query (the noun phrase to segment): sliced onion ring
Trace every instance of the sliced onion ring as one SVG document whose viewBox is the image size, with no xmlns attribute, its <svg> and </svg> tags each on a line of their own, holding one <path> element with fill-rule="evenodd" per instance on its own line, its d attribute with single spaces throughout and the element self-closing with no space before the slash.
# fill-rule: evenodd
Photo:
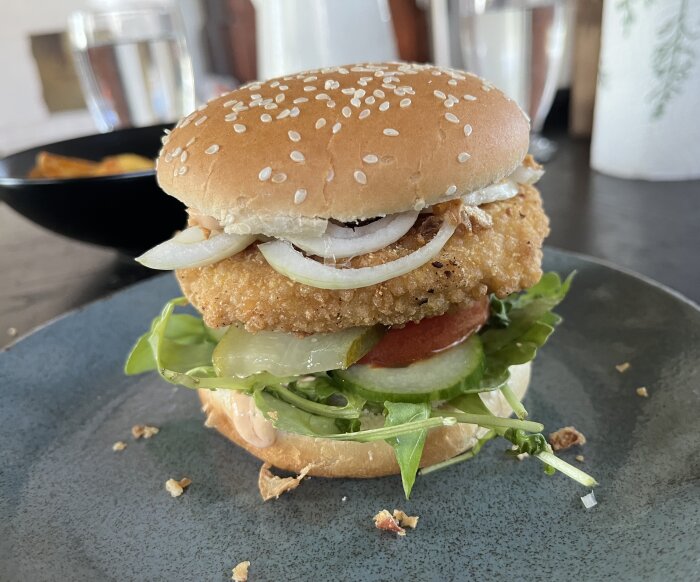
<svg viewBox="0 0 700 582">
<path fill-rule="evenodd" d="M 468 206 L 478 206 L 489 203 L 508 199 L 513 197 L 518 193 L 519 188 L 517 183 L 510 181 L 498 183 L 462 196 L 463 203 Z"/>
<path fill-rule="evenodd" d="M 320 237 L 291 237 L 287 239 L 296 246 L 309 253 L 325 258 L 346 258 L 365 254 L 379 250 L 398 240 L 408 232 L 415 222 L 419 212 L 410 211 L 404 213 L 391 215 L 361 227 L 352 228 L 330 224 L 325 234 Z"/>
<path fill-rule="evenodd" d="M 509 176 L 509 180 L 521 184 L 525 184 L 532 185 L 539 181 L 539 179 L 544 175 L 544 168 L 534 168 L 522 164 Z"/>
<path fill-rule="evenodd" d="M 206 233 L 201 227 L 195 226 L 186 229 L 176 235 L 172 238 L 156 246 L 137 257 L 136 261 L 151 269 L 168 270 L 205 266 L 219 261 L 243 250 L 255 240 L 255 235 L 216 234 L 207 238 Z"/>
<path fill-rule="evenodd" d="M 405 274 L 427 263 L 438 254 L 457 228 L 456 224 L 445 221 L 431 241 L 419 249 L 408 255 L 387 263 L 370 267 L 344 269 L 325 265 L 307 257 L 293 248 L 289 242 L 279 240 L 258 245 L 259 249 L 271 267 L 291 280 L 317 288 L 330 289 L 352 289 L 365 287 L 380 283 Z"/>
</svg>

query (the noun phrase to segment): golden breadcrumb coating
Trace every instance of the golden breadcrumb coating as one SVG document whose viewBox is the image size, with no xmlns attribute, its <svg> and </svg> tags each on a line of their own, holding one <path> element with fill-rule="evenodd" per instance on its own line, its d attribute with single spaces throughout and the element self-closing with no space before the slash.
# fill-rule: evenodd
<svg viewBox="0 0 700 582">
<path fill-rule="evenodd" d="M 278 273 L 267 263 L 255 245 L 238 254 L 209 266 L 179 270 L 177 276 L 183 291 L 190 301 L 202 314 L 207 325 L 218 328 L 240 320 L 248 331 L 274 330 L 306 334 L 337 331 L 344 328 L 377 324 L 396 325 L 445 313 L 452 304 L 464 304 L 492 292 L 501 296 L 530 287 L 541 277 L 542 242 L 548 231 L 548 220 L 543 210 L 539 193 L 535 187 L 522 185 L 519 194 L 510 199 L 481 206 L 493 219 L 493 227 L 468 229 L 461 225 L 434 260 L 407 274 L 373 286 L 351 290 L 325 290 L 297 283 Z M 404 256 L 426 243 L 420 226 L 416 226 L 400 240 L 380 251 L 351 259 L 353 268 L 381 264 Z"/>
</svg>

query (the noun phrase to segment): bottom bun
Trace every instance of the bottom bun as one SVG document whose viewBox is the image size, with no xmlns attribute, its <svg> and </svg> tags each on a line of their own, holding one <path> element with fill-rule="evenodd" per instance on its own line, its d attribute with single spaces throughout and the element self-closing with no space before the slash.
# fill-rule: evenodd
<svg viewBox="0 0 700 582">
<path fill-rule="evenodd" d="M 248 396 L 227 390 L 214 391 L 199 389 L 199 395 L 203 405 L 202 410 L 207 415 L 206 426 L 215 428 L 226 437 L 258 458 L 282 470 L 298 473 L 304 468 L 309 467 L 308 475 L 326 477 L 370 478 L 396 474 L 400 471 L 392 447 L 383 441 L 364 443 L 331 440 L 305 436 L 273 429 L 269 426 L 260 426 L 262 419 L 258 416 L 254 424 L 257 429 L 251 426 L 249 411 L 254 410 L 252 399 Z M 446 460 L 471 448 L 487 430 L 474 425 L 458 424 L 453 426 L 432 429 L 428 433 L 420 465 L 427 466 Z M 527 389 L 530 377 L 530 363 L 511 367 L 511 387 L 519 398 L 523 397 Z M 495 415 L 505 417 L 513 413 L 499 390 L 481 394 L 484 402 Z M 264 434 L 267 446 L 257 446 L 255 432 Z M 241 434 L 249 435 L 246 439 Z"/>
</svg>

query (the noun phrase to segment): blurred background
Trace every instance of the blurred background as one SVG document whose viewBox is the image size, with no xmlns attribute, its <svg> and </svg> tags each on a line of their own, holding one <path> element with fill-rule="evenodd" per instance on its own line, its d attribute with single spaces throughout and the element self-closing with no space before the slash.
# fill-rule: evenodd
<svg viewBox="0 0 700 582">
<path fill-rule="evenodd" d="M 548 243 L 618 261 L 682 289 L 692 287 L 686 275 L 689 252 L 699 247 L 694 220 L 700 210 L 700 135 L 700 2 L 687 0 L 195 0 L 26 0 L 4 3 L 0 25 L 0 199 L 0 323 L 20 331 L 105 293 L 152 274 L 130 258 L 169 236 L 185 222 L 183 207 L 158 189 L 152 164 L 165 130 L 205 102 L 246 82 L 314 68 L 358 62 L 401 59 L 469 70 L 485 77 L 516 100 L 532 119 L 531 152 L 548 166 L 541 190 L 554 227 Z M 696 253 L 692 253 L 691 272 L 700 272 Z"/>
</svg>

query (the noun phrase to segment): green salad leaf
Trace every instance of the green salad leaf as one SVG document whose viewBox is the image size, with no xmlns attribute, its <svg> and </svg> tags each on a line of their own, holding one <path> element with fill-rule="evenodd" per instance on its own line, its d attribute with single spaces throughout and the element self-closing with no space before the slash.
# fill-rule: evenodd
<svg viewBox="0 0 700 582">
<path fill-rule="evenodd" d="M 574 274 L 573 272 L 563 282 L 557 273 L 551 272 L 543 275 L 538 283 L 525 292 L 512 295 L 504 299 L 491 298 L 491 316 L 488 327 L 480 335 L 486 356 L 486 370 L 482 381 L 483 385 L 493 388 L 503 386 L 509 379 L 508 367 L 526 363 L 534 359 L 539 348 L 543 346 L 562 319 L 550 311 L 564 299 L 569 290 Z"/>
<path fill-rule="evenodd" d="M 388 444 L 392 446 L 400 468 L 403 487 L 407 499 L 408 499 L 415 481 L 427 434 L 427 429 L 422 429 L 412 433 L 387 439 Z M 404 403 L 387 401 L 384 405 L 387 411 L 385 422 L 385 427 L 391 427 L 405 424 L 411 422 L 428 419 L 431 415 L 431 403 Z"/>
</svg>

